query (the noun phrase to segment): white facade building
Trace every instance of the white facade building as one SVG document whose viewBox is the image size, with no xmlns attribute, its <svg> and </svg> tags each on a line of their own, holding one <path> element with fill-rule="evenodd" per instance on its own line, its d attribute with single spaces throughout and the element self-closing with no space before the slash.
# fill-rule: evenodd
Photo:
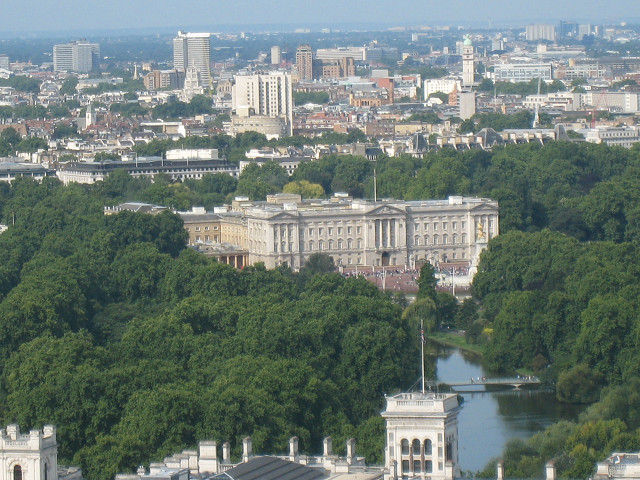
<svg viewBox="0 0 640 480">
<path fill-rule="evenodd" d="M 499 64 L 494 66 L 494 77 L 495 81 L 522 82 L 527 82 L 533 79 L 541 79 L 544 81 L 552 81 L 552 64 L 513 63 L 511 64 Z"/>
<path fill-rule="evenodd" d="M 0 461 L 2 465 L 0 469 L 0 480 L 58 480 L 56 429 L 50 425 L 44 426 L 43 430 L 32 430 L 27 434 L 21 434 L 18 425 L 13 424 L 0 431 Z"/>
<path fill-rule="evenodd" d="M 557 37 L 556 27 L 554 25 L 546 24 L 532 24 L 526 26 L 526 41 L 535 41 L 544 40 L 554 42 L 556 41 Z"/>
<path fill-rule="evenodd" d="M 386 397 L 386 408 L 382 415 L 386 423 L 385 474 L 385 480 L 413 478 L 436 480 L 452 480 L 461 476 L 458 464 L 458 427 L 457 416 L 460 409 L 456 394 L 447 394 L 412 392 Z"/>
<path fill-rule="evenodd" d="M 186 33 L 179 31 L 177 36 L 173 40 L 174 58 L 174 69 L 180 71 L 185 72 L 192 66 L 197 72 L 200 86 L 207 88 L 211 84 L 210 61 L 210 33 Z"/>
<path fill-rule="evenodd" d="M 441 78 L 439 79 L 428 79 L 424 81 L 424 99 L 427 100 L 430 95 L 437 92 L 441 92 L 447 94 L 451 94 L 454 90 L 461 91 L 461 83 L 459 79 L 451 78 Z"/>
<path fill-rule="evenodd" d="M 339 47 L 337 48 L 331 48 L 317 49 L 315 54 L 316 60 L 330 61 L 334 61 L 351 57 L 356 61 L 363 61 L 367 59 L 366 54 L 367 50 L 366 47 Z"/>
<path fill-rule="evenodd" d="M 87 73 L 91 72 L 97 65 L 100 52 L 100 48 L 97 43 L 79 42 L 53 45 L 53 56 L 54 70 L 57 71 Z"/>
<path fill-rule="evenodd" d="M 282 119 L 286 124 L 290 135 L 292 133 L 293 119 L 293 99 L 291 74 L 273 72 L 266 75 L 239 75 L 235 77 L 235 84 L 232 90 L 233 108 L 240 117 L 255 115 Z"/>
<path fill-rule="evenodd" d="M 613 127 L 597 126 L 597 128 L 578 130 L 578 133 L 584 134 L 586 142 L 595 143 L 604 143 L 610 146 L 619 146 L 627 148 L 631 148 L 636 143 L 640 142 L 640 127 L 636 126 Z"/>
<path fill-rule="evenodd" d="M 272 65 L 280 65 L 281 61 L 282 61 L 281 56 L 281 50 L 280 46 L 273 46 L 271 47 L 271 51 L 270 60 Z"/>
<path fill-rule="evenodd" d="M 245 225 L 249 263 L 263 262 L 268 269 L 285 263 L 296 270 L 303 266 L 312 254 L 321 253 L 331 256 L 337 265 L 404 266 L 427 261 L 433 264 L 454 261 L 468 262 L 471 268 L 475 268 L 480 254 L 489 240 L 499 234 L 497 202 L 488 199 L 452 196 L 445 200 L 415 201 L 373 201 L 356 200 L 338 195 L 330 200 L 311 200 L 301 201 L 299 196 L 281 194 L 268 197 L 266 202 L 234 202 L 234 214 L 240 212 Z"/>
</svg>

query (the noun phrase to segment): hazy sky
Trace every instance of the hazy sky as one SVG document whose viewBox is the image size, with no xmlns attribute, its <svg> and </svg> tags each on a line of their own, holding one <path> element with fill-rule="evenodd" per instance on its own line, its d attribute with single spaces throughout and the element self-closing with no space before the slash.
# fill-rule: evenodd
<svg viewBox="0 0 640 480">
<path fill-rule="evenodd" d="M 298 24 L 302 27 L 308 24 L 324 24 L 329 27 L 333 24 L 356 23 L 375 23 L 411 25 L 445 23 L 473 23 L 482 25 L 524 22 L 538 20 L 554 20 L 562 18 L 596 22 L 615 22 L 640 18 L 640 0 L 384 0 L 99 0 L 0 0 L 0 32 L 56 31 L 131 28 L 207 26 L 213 32 L 216 25 L 243 24 Z"/>
</svg>

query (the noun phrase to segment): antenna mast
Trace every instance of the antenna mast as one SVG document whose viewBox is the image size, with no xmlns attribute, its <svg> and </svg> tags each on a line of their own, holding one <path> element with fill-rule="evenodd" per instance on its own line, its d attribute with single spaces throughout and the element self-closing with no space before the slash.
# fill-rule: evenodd
<svg viewBox="0 0 640 480">
<path fill-rule="evenodd" d="M 420 331 L 421 338 L 421 388 L 422 394 L 425 394 L 425 383 L 424 360 L 424 334 L 423 321 L 422 317 L 420 322 L 421 332 Z"/>
<path fill-rule="evenodd" d="M 374 176 L 374 203 L 377 202 L 377 179 L 376 168 L 376 164 L 374 161 L 374 168 L 373 172 Z"/>
</svg>

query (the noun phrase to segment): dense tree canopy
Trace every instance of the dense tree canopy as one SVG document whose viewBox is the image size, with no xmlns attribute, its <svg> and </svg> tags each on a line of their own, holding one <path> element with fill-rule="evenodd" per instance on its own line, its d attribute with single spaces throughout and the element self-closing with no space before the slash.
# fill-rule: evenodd
<svg viewBox="0 0 640 480">
<path fill-rule="evenodd" d="M 400 305 L 363 279 L 343 279 L 319 259 L 298 275 L 285 268 L 268 271 L 259 265 L 239 271 L 185 248 L 186 234 L 179 216 L 166 212 L 155 216 L 128 212 L 105 216 L 101 207 L 148 185 L 119 173 L 94 186 L 64 186 L 52 178 L 39 184 L 23 178 L 0 190 L 2 218 L 16 221 L 0 238 L 0 380 L 5 401 L 0 408 L 2 421 L 17 421 L 25 428 L 51 423 L 59 425 L 59 461 L 81 465 L 88 478 L 101 480 L 187 447 L 204 438 L 230 441 L 235 455 L 244 436 L 251 434 L 257 451 L 284 451 L 290 436 L 297 435 L 306 451 L 318 451 L 324 435 L 333 435 L 338 445 L 354 435 L 373 461 L 380 461 L 384 440 L 378 415 L 385 393 L 410 386 L 418 372 L 412 363 L 417 347 L 416 336 L 402 319 Z M 235 182 L 212 174 L 192 188 L 223 193 L 234 190 Z"/>
</svg>

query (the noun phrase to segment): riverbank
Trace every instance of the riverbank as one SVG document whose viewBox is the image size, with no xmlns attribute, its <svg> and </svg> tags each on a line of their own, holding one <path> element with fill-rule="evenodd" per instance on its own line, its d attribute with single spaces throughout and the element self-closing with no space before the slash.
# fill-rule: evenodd
<svg viewBox="0 0 640 480">
<path fill-rule="evenodd" d="M 444 346 L 455 347 L 467 352 L 482 356 L 482 346 L 475 344 L 468 343 L 463 335 L 455 331 L 437 331 L 429 334 L 428 338 L 433 341 Z"/>
</svg>

